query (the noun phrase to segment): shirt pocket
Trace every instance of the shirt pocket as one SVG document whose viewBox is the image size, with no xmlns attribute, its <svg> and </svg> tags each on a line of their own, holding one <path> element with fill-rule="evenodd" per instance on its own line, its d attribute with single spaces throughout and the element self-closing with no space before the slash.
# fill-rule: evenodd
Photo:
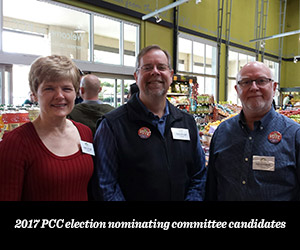
<svg viewBox="0 0 300 250">
<path fill-rule="evenodd" d="M 277 159 L 275 161 L 275 169 L 274 171 L 254 170 L 253 169 L 253 173 L 257 182 L 261 184 L 267 185 L 271 185 L 275 187 L 281 187 L 294 186 L 297 182 L 297 177 L 295 163 L 291 161 L 287 160 L 283 160 Z"/>
</svg>

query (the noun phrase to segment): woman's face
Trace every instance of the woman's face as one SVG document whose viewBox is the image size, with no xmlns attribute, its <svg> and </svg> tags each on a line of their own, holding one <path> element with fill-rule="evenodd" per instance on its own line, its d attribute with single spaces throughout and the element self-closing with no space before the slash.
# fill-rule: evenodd
<svg viewBox="0 0 300 250">
<path fill-rule="evenodd" d="M 40 107 L 40 114 L 45 117 L 66 117 L 72 110 L 74 106 L 74 102 L 76 97 L 76 93 L 72 81 L 68 80 L 59 80 L 61 81 L 49 82 L 44 82 L 40 84 L 35 95 Z"/>
</svg>

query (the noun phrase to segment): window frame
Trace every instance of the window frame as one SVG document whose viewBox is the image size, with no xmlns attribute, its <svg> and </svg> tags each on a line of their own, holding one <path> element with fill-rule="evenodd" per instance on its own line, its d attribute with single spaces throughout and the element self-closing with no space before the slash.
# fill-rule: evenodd
<svg viewBox="0 0 300 250">
<path fill-rule="evenodd" d="M 238 56 L 236 66 L 237 64 L 236 72 L 238 73 L 240 69 L 238 68 L 240 67 L 239 62 L 239 55 L 242 54 L 247 56 L 247 63 L 252 60 L 249 60 L 249 57 L 253 57 L 255 61 L 256 56 L 255 52 L 252 52 L 240 49 L 233 47 L 229 47 L 228 57 L 227 60 L 229 60 L 229 53 L 232 51 L 233 52 L 238 53 Z M 229 100 L 229 96 L 228 98 L 230 85 L 229 82 L 231 81 L 235 81 L 236 84 L 237 78 L 237 74 L 234 76 L 229 76 L 229 70 L 228 68 L 227 79 L 227 86 L 225 86 L 226 96 L 226 102 L 228 102 L 236 104 L 241 105 L 241 103 L 238 97 L 237 98 L 235 103 L 233 100 Z M 227 62 L 229 66 L 229 61 Z"/>
<path fill-rule="evenodd" d="M 185 71 L 179 70 L 179 49 L 178 47 L 177 54 L 177 65 L 178 73 L 193 76 L 199 77 L 203 77 L 204 79 L 204 93 L 206 93 L 208 89 L 212 89 L 211 87 L 207 87 L 206 84 L 210 84 L 206 82 L 210 82 L 211 78 L 215 79 L 214 93 L 212 93 L 215 98 L 217 95 L 217 68 L 218 64 L 217 51 L 217 42 L 216 42 L 206 39 L 192 35 L 185 33 L 179 32 L 178 37 L 178 39 L 181 38 L 188 40 L 192 42 L 191 61 L 191 71 Z M 193 55 L 194 57 L 193 44 L 195 42 L 206 45 L 204 47 L 204 73 L 198 73 L 193 71 L 194 64 Z M 207 74 L 206 71 L 206 58 L 207 60 L 206 53 L 206 49 L 207 45 L 214 47 L 216 49 L 215 60 L 215 74 Z"/>
<path fill-rule="evenodd" d="M 88 51 L 87 60 L 72 59 L 83 72 L 91 72 L 98 75 L 108 75 L 112 78 L 122 82 L 122 88 L 120 93 L 117 93 L 117 96 L 121 94 L 122 95 L 121 102 L 124 103 L 124 99 L 123 95 L 124 91 L 124 79 L 134 80 L 133 73 L 134 75 L 135 65 L 128 66 L 124 65 L 125 47 L 125 35 L 124 33 L 126 25 L 134 26 L 136 30 L 135 38 L 135 61 L 141 47 L 140 46 L 141 24 L 137 22 L 128 21 L 104 14 L 92 11 L 82 8 L 63 3 L 46 0 L 41 0 L 43 2 L 82 13 L 89 14 L 89 21 Z M 94 19 L 95 16 L 99 16 L 120 22 L 120 64 L 115 65 L 101 62 L 95 62 L 94 57 L 94 30 L 95 26 Z M 7 52 L 3 51 L 3 17 L 4 13 L 3 6 L 3 0 L 0 0 L 0 55 L 1 59 L 0 64 L 15 65 L 31 65 L 31 63 L 42 55 L 29 54 L 23 53 Z"/>
<path fill-rule="evenodd" d="M 247 56 L 247 63 L 250 61 L 248 57 L 253 57 L 255 62 L 256 55 L 255 52 L 252 52 L 236 48 L 232 47 L 230 47 L 229 50 L 230 51 L 237 53 L 238 53 L 237 66 L 237 72 L 239 72 L 239 55 L 242 54 Z M 265 62 L 265 60 L 275 63 L 278 63 L 278 69 L 276 77 L 274 74 L 274 80 L 278 82 L 279 81 L 280 73 L 280 63 L 278 60 L 267 57 L 264 58 L 264 63 L 267 65 Z M 229 87 L 230 89 L 229 82 L 231 81 L 235 81 L 236 83 L 237 79 L 235 75 L 235 77 L 227 75 L 227 81 L 228 83 L 226 87 L 226 101 L 229 102 L 234 102 L 228 99 Z M 277 101 L 278 102 L 274 101 L 278 104 L 279 96 L 280 96 L 279 92 L 279 86 L 277 85 L 276 93 L 275 94 L 275 98 Z M 238 97 L 234 104 L 242 105 Z M 229 55 L 227 59 L 229 60 Z M 228 64 L 229 66 L 229 61 Z"/>
<path fill-rule="evenodd" d="M 117 18 L 100 13 L 88 10 L 74 6 L 63 3 L 46 0 L 43 0 L 43 2 L 65 8 L 84 13 L 90 15 L 89 25 L 89 60 L 84 60 L 74 59 L 75 63 L 80 65 L 82 70 L 99 72 L 100 73 L 112 73 L 129 75 L 133 74 L 135 66 L 127 66 L 123 64 L 124 62 L 124 24 L 131 25 L 135 26 L 137 28 L 135 44 L 136 44 L 135 53 L 135 58 L 138 55 L 140 47 L 140 24 Z M 120 64 L 115 65 L 104 63 L 94 61 L 94 38 L 94 15 L 111 19 L 117 21 L 121 23 L 120 32 Z M 0 16 L 0 54 L 2 59 L 0 63 L 17 64 L 25 64 L 30 65 L 34 60 L 40 56 L 40 55 L 20 53 L 3 52 L 3 34 L 2 36 L 3 29 L 3 0 L 0 0 L 0 5 L 1 9 Z M 101 67 L 98 67 L 100 63 Z"/>
</svg>

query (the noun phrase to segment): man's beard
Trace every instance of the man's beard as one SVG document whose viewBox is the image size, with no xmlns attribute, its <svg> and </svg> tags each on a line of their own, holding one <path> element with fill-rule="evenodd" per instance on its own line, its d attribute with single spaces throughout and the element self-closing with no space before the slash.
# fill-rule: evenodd
<svg viewBox="0 0 300 250">
<path fill-rule="evenodd" d="M 261 101 L 251 102 L 250 102 L 244 105 L 246 106 L 248 110 L 250 110 L 254 112 L 258 112 L 267 110 L 271 107 L 272 101 L 265 101 L 259 100 Z"/>
<path fill-rule="evenodd" d="M 153 83 L 151 83 L 146 85 L 145 90 L 145 94 L 149 96 L 156 97 L 158 97 L 165 96 L 167 92 L 167 88 L 166 90 L 165 85 L 167 83 L 163 82 L 162 83 L 158 83 L 163 87 L 158 89 L 149 88 L 149 85 Z"/>
</svg>

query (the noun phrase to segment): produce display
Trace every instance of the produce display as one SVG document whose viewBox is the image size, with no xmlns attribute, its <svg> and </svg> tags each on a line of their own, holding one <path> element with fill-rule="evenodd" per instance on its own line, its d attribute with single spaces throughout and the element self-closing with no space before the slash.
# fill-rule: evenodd
<svg viewBox="0 0 300 250">
<path fill-rule="evenodd" d="M 300 123 L 300 109 L 293 109 L 289 110 L 278 110 L 279 113 L 288 117 L 295 121 L 295 122 Z"/>
<path fill-rule="evenodd" d="M 241 109 L 241 107 L 236 105 L 228 104 L 215 104 L 213 116 L 212 117 L 214 118 L 213 121 L 207 123 L 200 131 L 201 140 L 202 144 L 206 147 L 209 147 L 212 136 L 214 132 L 221 123 L 233 117 L 239 113 Z"/>
<path fill-rule="evenodd" d="M 39 107 L 37 106 L 25 105 L 26 106 L 1 105 L 0 110 L 0 140 L 5 132 L 8 132 L 25 123 L 31 121 L 35 120 L 39 114 Z"/>
<path fill-rule="evenodd" d="M 215 130 L 219 125 L 220 124 L 226 120 L 233 117 L 237 115 L 239 113 L 233 113 L 229 115 L 225 118 L 221 120 L 219 120 L 212 122 L 208 123 L 204 128 L 203 134 L 210 135 L 212 135 Z"/>
</svg>

